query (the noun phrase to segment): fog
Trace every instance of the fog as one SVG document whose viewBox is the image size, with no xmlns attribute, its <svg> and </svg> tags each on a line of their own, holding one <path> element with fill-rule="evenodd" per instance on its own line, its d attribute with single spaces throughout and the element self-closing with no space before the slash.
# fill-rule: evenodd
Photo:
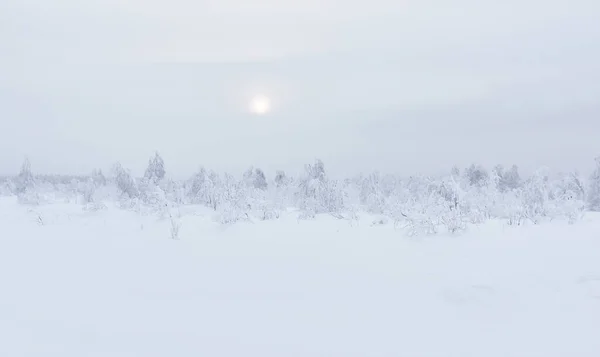
<svg viewBox="0 0 600 357">
<path fill-rule="evenodd" d="M 600 26 L 597 22 L 600 6 L 594 1 L 577 0 L 569 2 L 531 0 L 495 2 L 467 1 L 336 1 L 203 1 L 87 1 L 61 0 L 52 2 L 3 0 L 0 11 L 0 174 L 16 173 L 25 155 L 29 157 L 36 172 L 86 173 L 97 167 L 107 169 L 116 160 L 140 174 L 153 151 L 160 151 L 172 176 L 188 176 L 201 165 L 219 170 L 239 172 L 253 164 L 271 172 L 276 169 L 299 170 L 303 164 L 320 157 L 333 172 L 343 174 L 374 170 L 408 174 L 447 171 L 455 164 L 517 164 L 527 171 L 544 165 L 563 170 L 591 167 L 593 157 L 600 154 L 600 99 Z M 270 97 L 274 108 L 267 116 L 256 116 L 248 112 L 248 100 L 259 93 Z"/>
</svg>

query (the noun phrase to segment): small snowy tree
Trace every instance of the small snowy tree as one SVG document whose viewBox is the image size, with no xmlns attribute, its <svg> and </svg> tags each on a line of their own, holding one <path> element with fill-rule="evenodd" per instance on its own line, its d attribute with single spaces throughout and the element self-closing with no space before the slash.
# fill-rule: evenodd
<svg viewBox="0 0 600 357">
<path fill-rule="evenodd" d="M 249 219 L 248 212 L 250 208 L 247 202 L 247 196 L 244 188 L 245 184 L 236 180 L 233 176 L 225 173 L 222 184 L 218 192 L 219 198 L 219 209 L 220 213 L 219 218 L 220 223 L 227 224 L 231 224 L 241 220 Z"/>
<path fill-rule="evenodd" d="M 4 196 L 8 196 L 12 195 L 16 192 L 15 185 L 12 179 L 11 179 L 7 177 L 3 177 L 0 181 L 0 195 Z"/>
<path fill-rule="evenodd" d="M 149 160 L 148 166 L 146 170 L 144 175 L 144 179 L 152 183 L 157 186 L 159 182 L 164 179 L 166 173 L 163 158 L 156 152 L 154 157 Z"/>
<path fill-rule="evenodd" d="M 384 212 L 386 201 L 381 181 L 381 176 L 379 172 L 375 172 L 362 180 L 359 194 L 360 204 L 367 208 L 368 212 L 379 214 Z"/>
<path fill-rule="evenodd" d="M 278 170 L 276 173 L 274 180 L 276 187 L 280 188 L 289 184 L 289 181 L 284 171 Z"/>
<path fill-rule="evenodd" d="M 159 185 L 155 184 L 153 180 L 142 180 L 139 186 L 139 197 L 143 203 L 156 209 L 161 209 L 164 204 L 165 200 L 165 193 Z"/>
<path fill-rule="evenodd" d="M 254 188 L 262 190 L 266 190 L 268 187 L 268 185 L 266 177 L 263 171 L 262 170 L 257 168 L 254 172 L 253 185 Z"/>
<path fill-rule="evenodd" d="M 487 171 L 481 165 L 477 165 L 473 164 L 466 170 L 465 174 L 470 185 L 476 187 L 482 187 L 487 184 L 489 179 L 489 175 Z"/>
<path fill-rule="evenodd" d="M 251 167 L 247 169 L 243 175 L 243 181 L 247 188 L 251 188 L 263 190 L 267 190 L 268 184 L 264 172 L 258 168 Z"/>
<path fill-rule="evenodd" d="M 25 159 L 20 172 L 15 181 L 15 189 L 18 199 L 19 203 L 31 205 L 39 205 L 41 198 L 38 192 L 38 182 L 34 177 L 31 171 L 31 166 L 29 160 Z"/>
<path fill-rule="evenodd" d="M 548 217 L 549 188 L 548 183 L 549 179 L 548 174 L 548 170 L 544 168 L 536 171 L 524 184 L 521 196 L 526 217 L 536 224 L 537 224 L 544 218 Z"/>
<path fill-rule="evenodd" d="M 560 179 L 555 182 L 552 188 L 551 196 L 553 201 L 554 210 L 553 215 L 560 217 L 566 217 L 570 223 L 573 223 L 582 217 L 585 207 L 585 192 L 583 184 L 576 171 L 571 173 L 561 175 Z"/>
<path fill-rule="evenodd" d="M 221 188 L 222 184 L 221 180 L 219 176 L 216 172 L 211 170 L 208 174 L 207 178 L 208 178 L 206 189 L 206 193 L 207 203 L 209 207 L 216 211 L 220 203 L 219 192 L 220 187 Z"/>
<path fill-rule="evenodd" d="M 31 166 L 30 161 L 26 158 L 23 163 L 21 170 L 14 183 L 16 192 L 18 195 L 23 194 L 31 190 L 35 187 L 35 180 L 31 170 Z"/>
<path fill-rule="evenodd" d="M 123 168 L 120 163 L 116 163 L 113 170 L 115 177 L 115 182 L 117 187 L 121 193 L 122 196 L 127 196 L 124 198 L 130 198 L 130 199 L 139 197 L 139 191 L 136 184 L 129 171 Z"/>
<path fill-rule="evenodd" d="M 458 181 L 461 173 L 459 167 L 455 165 L 451 170 L 451 175 L 454 179 L 454 180 Z"/>
<path fill-rule="evenodd" d="M 510 190 L 515 190 L 521 186 L 521 178 L 519 173 L 518 166 L 513 165 L 509 171 L 504 172 L 501 178 L 500 184 L 501 192 L 504 192 Z"/>
<path fill-rule="evenodd" d="M 244 184 L 248 187 L 249 187 L 253 186 L 254 176 L 254 168 L 255 167 L 251 166 L 244 172 L 242 180 Z"/>
<path fill-rule="evenodd" d="M 201 166 L 200 170 L 189 179 L 186 185 L 186 196 L 187 202 L 194 204 L 205 204 L 207 201 L 203 196 L 204 191 L 207 178 L 206 170 Z"/>
<path fill-rule="evenodd" d="M 595 159 L 596 166 L 593 172 L 590 177 L 588 190 L 587 197 L 587 208 L 591 211 L 600 212 L 600 156 Z"/>
<path fill-rule="evenodd" d="M 103 171 L 99 169 L 97 170 L 93 170 L 91 176 L 93 183 L 97 186 L 105 186 L 107 182 L 106 178 L 102 172 Z"/>
<path fill-rule="evenodd" d="M 343 186 L 336 181 L 327 179 L 324 165 L 322 161 L 316 160 L 314 165 L 305 165 L 305 177 L 300 180 L 298 189 L 299 203 L 301 209 L 304 217 L 313 217 L 317 214 L 324 213 L 339 214 L 343 208 L 345 195 L 343 190 Z"/>
<path fill-rule="evenodd" d="M 93 178 L 88 178 L 90 179 L 86 182 L 82 184 L 80 189 L 82 192 L 83 204 L 93 203 L 94 201 L 94 196 L 96 188 Z"/>
<path fill-rule="evenodd" d="M 78 185 L 80 186 L 79 191 L 81 191 L 83 207 L 84 211 L 92 212 L 102 210 L 107 208 L 101 200 L 97 199 L 97 193 L 98 185 L 92 176 L 86 182 L 82 182 Z"/>
<path fill-rule="evenodd" d="M 494 185 L 495 188 L 500 192 L 505 192 L 506 188 L 503 181 L 505 173 L 504 168 L 503 166 L 499 164 L 494 167 L 491 173 L 491 181 Z"/>
<path fill-rule="evenodd" d="M 213 171 L 207 171 L 205 168 L 201 167 L 199 171 L 190 179 L 188 181 L 185 186 L 185 190 L 186 202 L 193 204 L 197 204 L 204 205 L 213 209 L 213 210 L 217 210 L 219 203 L 219 193 L 218 191 L 221 184 L 221 181 L 218 174 Z"/>
</svg>

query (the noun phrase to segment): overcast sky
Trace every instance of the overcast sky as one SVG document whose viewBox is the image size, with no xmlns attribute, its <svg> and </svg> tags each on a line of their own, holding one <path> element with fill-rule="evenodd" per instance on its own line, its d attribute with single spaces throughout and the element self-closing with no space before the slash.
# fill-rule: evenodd
<svg viewBox="0 0 600 357">
<path fill-rule="evenodd" d="M 0 173 L 16 173 L 25 155 L 29 157 L 36 172 L 85 173 L 96 167 L 107 168 L 117 160 L 140 175 L 150 155 L 158 149 L 172 174 L 179 177 L 191 175 L 199 166 L 238 172 L 253 164 L 270 172 L 279 168 L 294 171 L 319 156 L 333 172 L 346 174 L 375 169 L 396 173 L 435 173 L 475 162 L 487 165 L 516 163 L 526 170 L 545 165 L 562 170 L 589 168 L 600 151 L 600 5 L 597 0 L 371 0 L 367 1 L 347 0 L 1 0 L 0 5 Z M 248 100 L 257 93 L 270 96 L 274 107 L 269 115 L 260 117 L 247 113 Z"/>
</svg>

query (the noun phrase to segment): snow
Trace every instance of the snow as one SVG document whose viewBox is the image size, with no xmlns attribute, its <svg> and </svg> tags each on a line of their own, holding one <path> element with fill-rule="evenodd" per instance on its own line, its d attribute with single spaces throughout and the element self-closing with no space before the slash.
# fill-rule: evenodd
<svg viewBox="0 0 600 357">
<path fill-rule="evenodd" d="M 170 239 L 170 221 L 110 207 L 104 211 L 84 212 L 78 204 L 60 204 L 32 207 L 17 204 L 15 199 L 0 199 L 0 356 L 129 356 L 280 356 L 381 356 L 584 357 L 600 356 L 600 216 L 590 213 L 574 225 L 558 222 L 512 227 L 493 220 L 458 235 L 407 238 L 391 225 L 371 226 L 369 216 L 352 223 L 327 216 L 318 216 L 316 220 L 298 221 L 293 214 L 284 214 L 279 220 L 224 226 L 191 209 L 182 216 L 179 240 Z"/>
</svg>

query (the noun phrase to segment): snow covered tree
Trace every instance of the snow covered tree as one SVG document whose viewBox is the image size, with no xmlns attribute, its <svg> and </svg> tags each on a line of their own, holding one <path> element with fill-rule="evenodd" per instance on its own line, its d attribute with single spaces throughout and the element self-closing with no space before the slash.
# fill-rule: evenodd
<svg viewBox="0 0 600 357">
<path fill-rule="evenodd" d="M 460 169 L 459 167 L 455 165 L 451 170 L 451 176 L 457 181 L 460 176 Z"/>
<path fill-rule="evenodd" d="M 487 185 L 489 179 L 489 175 L 487 171 L 480 165 L 473 164 L 466 170 L 465 174 L 470 185 L 474 187 L 482 187 Z"/>
<path fill-rule="evenodd" d="M 219 211 L 220 223 L 227 224 L 231 224 L 241 220 L 249 219 L 248 210 L 249 212 L 250 207 L 247 202 L 246 192 L 244 188 L 245 184 L 236 180 L 234 177 L 229 174 L 225 174 L 222 181 L 222 186 L 219 188 L 218 193 Z"/>
<path fill-rule="evenodd" d="M 177 204 L 181 204 L 185 203 L 185 187 L 184 183 L 176 181 L 170 178 L 163 180 L 160 187 L 163 191 L 165 195 L 166 200 Z"/>
<path fill-rule="evenodd" d="M 536 224 L 540 222 L 542 218 L 548 217 L 549 189 L 548 185 L 549 181 L 548 173 L 548 169 L 539 169 L 524 183 L 521 197 L 526 217 Z"/>
<path fill-rule="evenodd" d="M 135 182 L 128 170 L 124 169 L 120 163 L 116 163 L 113 168 L 113 170 L 115 177 L 115 182 L 117 187 L 122 195 L 127 195 L 127 198 L 135 198 L 139 197 L 139 191 Z"/>
<path fill-rule="evenodd" d="M 163 158 L 156 152 L 154 157 L 149 160 L 148 166 L 145 172 L 144 179 L 152 183 L 157 186 L 159 182 L 164 179 L 166 173 Z"/>
<path fill-rule="evenodd" d="M 276 173 L 274 180 L 276 187 L 280 187 L 287 186 L 289 183 L 289 181 L 284 171 L 278 170 Z"/>
<path fill-rule="evenodd" d="M 268 184 L 264 172 L 258 168 L 251 167 L 247 169 L 243 175 L 243 180 L 246 186 L 246 187 L 258 189 L 263 190 L 267 190 Z"/>
<path fill-rule="evenodd" d="M 254 167 L 252 166 L 250 166 L 243 174 L 242 180 L 247 187 L 251 187 L 253 185 L 254 171 Z"/>
<path fill-rule="evenodd" d="M 584 200 L 585 196 L 585 188 L 583 183 L 577 171 L 565 174 L 561 174 L 559 180 L 555 183 L 554 187 L 554 191 L 552 195 L 554 199 L 575 200 Z"/>
<path fill-rule="evenodd" d="M 549 197 L 552 199 L 552 215 L 558 217 L 566 217 L 570 223 L 573 223 L 582 217 L 585 207 L 585 191 L 584 186 L 576 171 L 566 174 L 562 174 L 559 179 L 554 182 L 553 183 Z"/>
<path fill-rule="evenodd" d="M 591 175 L 589 180 L 589 184 L 587 196 L 587 208 L 591 211 L 600 212 L 600 156 L 595 158 L 596 167 Z"/>
<path fill-rule="evenodd" d="M 317 199 L 317 190 L 323 187 L 326 183 L 326 178 L 325 174 L 324 165 L 321 161 L 317 159 L 314 165 L 305 165 L 305 176 L 299 183 L 300 192 L 304 198 L 308 198 Z"/>
<path fill-rule="evenodd" d="M 256 170 L 255 168 L 253 183 L 254 188 L 262 190 L 266 190 L 268 187 L 268 185 L 266 177 L 263 171 L 262 170 L 257 168 Z"/>
<path fill-rule="evenodd" d="M 369 212 L 378 214 L 383 213 L 385 205 L 385 195 L 382 189 L 381 176 L 379 172 L 375 172 L 370 175 L 362 180 L 359 195 L 360 202 Z"/>
<path fill-rule="evenodd" d="M 216 211 L 220 203 L 221 203 L 219 198 L 220 196 L 218 190 L 222 185 L 222 181 L 217 173 L 211 170 L 207 176 L 208 180 L 207 181 L 206 193 L 207 203 L 212 209 Z"/>
<path fill-rule="evenodd" d="M 324 165 L 322 161 L 316 160 L 314 165 L 305 165 L 305 177 L 300 180 L 298 190 L 300 208 L 303 210 L 305 216 L 312 217 L 316 214 L 321 213 L 338 213 L 344 207 L 344 193 L 342 185 L 335 181 L 327 178 Z"/>
<path fill-rule="evenodd" d="M 169 187 L 169 182 L 165 182 L 165 173 L 164 162 L 157 151 L 154 157 L 150 159 L 143 178 L 140 183 L 139 190 L 141 200 L 147 205 L 155 208 L 159 208 L 162 210 L 165 203 L 166 195 L 165 189 Z"/>
<path fill-rule="evenodd" d="M 31 171 L 31 165 L 28 159 L 26 158 L 22 166 L 21 170 L 19 174 L 16 178 L 14 183 L 15 191 L 18 197 L 18 201 L 23 204 L 30 204 L 35 205 L 39 204 L 41 198 L 37 191 L 38 184 Z"/>
<path fill-rule="evenodd" d="M 316 158 L 314 165 L 307 165 L 305 168 L 309 178 L 317 180 L 322 182 L 326 181 L 325 167 L 323 162 L 321 160 L 317 159 Z"/>
<path fill-rule="evenodd" d="M 161 208 L 164 204 L 165 199 L 166 195 L 164 191 L 161 187 L 154 183 L 153 179 L 145 179 L 140 182 L 138 190 L 139 190 L 139 196 L 142 202 L 147 205 L 156 208 Z"/>
<path fill-rule="evenodd" d="M 492 169 L 490 177 L 490 181 L 495 189 L 500 192 L 504 192 L 504 189 L 502 183 L 503 178 L 505 174 L 503 165 L 499 164 Z"/>
<path fill-rule="evenodd" d="M 207 171 L 205 168 L 201 167 L 199 171 L 186 183 L 185 193 L 188 203 L 206 205 L 216 211 L 219 204 L 219 195 L 218 190 L 221 184 L 219 175 L 213 171 Z"/>
<path fill-rule="evenodd" d="M 509 171 L 503 172 L 503 174 L 500 181 L 499 186 L 501 192 L 505 192 L 509 190 L 515 190 L 521 186 L 521 178 L 519 173 L 518 166 L 513 165 Z"/>
<path fill-rule="evenodd" d="M 99 170 L 93 170 L 91 176 L 91 178 L 93 182 L 96 186 L 105 186 L 106 184 L 106 179 L 101 169 L 97 169 Z"/>
<path fill-rule="evenodd" d="M 193 204 L 207 204 L 208 200 L 206 194 L 207 174 L 206 170 L 202 166 L 198 172 L 191 178 L 186 186 L 186 196 L 188 201 Z"/>
<path fill-rule="evenodd" d="M 8 196 L 12 195 L 16 192 L 15 185 L 12 179 L 11 179 L 7 177 L 2 177 L 2 179 L 0 179 L 0 195 L 3 196 Z"/>
<path fill-rule="evenodd" d="M 26 158 L 22 165 L 21 170 L 14 183 L 15 185 L 15 189 L 17 194 L 22 194 L 29 190 L 33 189 L 35 185 L 35 179 L 32 173 L 30 161 Z"/>
<path fill-rule="evenodd" d="M 95 183 L 93 178 L 91 176 L 86 183 L 82 183 L 80 191 L 82 191 L 83 201 L 84 205 L 94 203 L 95 199 L 94 196 L 96 189 L 96 183 Z"/>
<path fill-rule="evenodd" d="M 471 224 L 478 224 L 490 219 L 502 219 L 513 225 L 519 225 L 529 220 L 535 223 L 559 218 L 574 222 L 581 218 L 585 209 L 600 211 L 600 157 L 596 158 L 596 168 L 587 183 L 575 172 L 550 177 L 547 171 L 541 170 L 525 180 L 521 178 L 518 167 L 514 164 L 510 169 L 497 165 L 490 172 L 475 163 L 463 171 L 455 167 L 443 177 L 417 176 L 403 177 L 375 172 L 369 175 L 358 175 L 338 181 L 328 177 L 323 162 L 318 160 L 307 166 L 299 178 L 289 177 L 282 171 L 278 171 L 271 182 L 261 169 L 250 167 L 241 178 L 206 170 L 202 168 L 187 181 L 179 181 L 167 179 L 163 159 L 156 153 L 149 161 L 144 177 L 138 180 L 117 163 L 108 181 L 100 169 L 85 177 L 69 175 L 32 175 L 30 162 L 25 159 L 19 175 L 0 179 L 0 195 L 16 194 L 20 203 L 39 204 L 41 199 L 47 201 L 82 202 L 85 210 L 103 209 L 106 199 L 118 197 L 121 207 L 154 214 L 171 215 L 170 210 L 182 204 L 199 204 L 212 208 L 223 224 L 248 219 L 274 219 L 291 208 L 298 208 L 303 218 L 325 213 L 340 218 L 354 217 L 357 210 L 365 210 L 379 216 L 374 222 L 387 222 L 390 218 L 395 225 L 402 224 L 410 234 L 434 233 L 443 230 L 459 232 Z"/>
</svg>

